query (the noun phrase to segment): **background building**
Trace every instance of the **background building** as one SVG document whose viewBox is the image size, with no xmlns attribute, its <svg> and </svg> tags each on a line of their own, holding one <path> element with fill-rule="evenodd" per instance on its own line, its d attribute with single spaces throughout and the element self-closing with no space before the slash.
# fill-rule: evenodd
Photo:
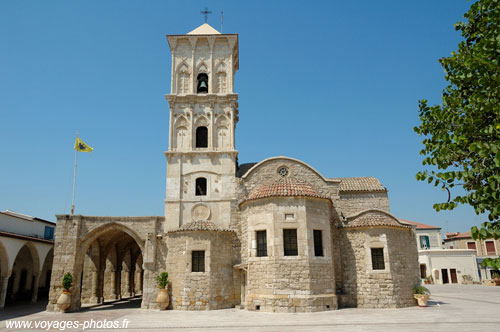
<svg viewBox="0 0 500 332">
<path fill-rule="evenodd" d="M 47 295 L 50 283 L 53 254 L 55 223 L 49 221 L 7 210 L 0 213 L 0 308 L 17 301 L 30 300 L 34 303 L 41 296 Z"/>
<path fill-rule="evenodd" d="M 448 249 L 455 249 L 465 250 L 463 249 L 473 250 L 477 256 L 477 264 L 480 275 L 478 276 L 483 280 L 492 279 L 495 272 L 500 274 L 500 271 L 487 267 L 483 267 L 481 263 L 486 258 L 498 258 L 500 255 L 500 239 L 474 240 L 472 237 L 471 232 L 465 232 L 463 233 L 458 232 L 454 233 L 445 233 L 444 246 Z"/>
<path fill-rule="evenodd" d="M 445 249 L 442 244 L 441 228 L 417 222 L 400 219 L 403 222 L 411 224 L 416 226 L 416 232 L 420 269 L 420 275 L 422 279 L 432 275 L 435 284 L 445 284 L 452 283 L 461 284 L 467 281 L 462 276 L 470 276 L 471 280 L 479 283 L 480 279 L 476 262 L 476 252 L 467 248 L 459 249 Z"/>
</svg>

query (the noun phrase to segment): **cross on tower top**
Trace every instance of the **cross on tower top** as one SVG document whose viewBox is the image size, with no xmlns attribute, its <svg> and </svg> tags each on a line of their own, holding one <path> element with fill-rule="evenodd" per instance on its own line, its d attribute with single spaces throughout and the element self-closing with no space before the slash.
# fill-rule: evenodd
<svg viewBox="0 0 500 332">
<path fill-rule="evenodd" d="M 205 24 L 206 23 L 207 23 L 208 14 L 209 14 L 213 13 L 207 9 L 209 8 L 205 7 L 205 9 L 200 12 L 200 13 L 204 15 Z"/>
</svg>

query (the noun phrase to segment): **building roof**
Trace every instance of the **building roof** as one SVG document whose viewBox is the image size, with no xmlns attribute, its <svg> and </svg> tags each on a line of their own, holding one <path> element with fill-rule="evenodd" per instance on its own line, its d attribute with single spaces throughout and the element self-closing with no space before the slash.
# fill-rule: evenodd
<svg viewBox="0 0 500 332">
<path fill-rule="evenodd" d="M 202 25 L 188 33 L 188 35 L 206 35 L 221 34 L 221 33 L 208 24 L 206 23 L 202 24 Z"/>
<path fill-rule="evenodd" d="M 306 182 L 289 177 L 285 177 L 273 182 L 268 183 L 261 185 L 252 191 L 246 201 L 254 200 L 259 199 L 271 197 L 308 197 L 330 199 L 329 197 L 325 196 L 319 194 L 313 186 Z"/>
<path fill-rule="evenodd" d="M 328 178 L 331 180 L 340 180 L 340 191 L 343 192 L 387 192 L 387 190 L 380 182 L 377 178 L 373 177 L 348 177 L 344 178 Z"/>
<path fill-rule="evenodd" d="M 342 224 L 342 228 L 349 228 L 370 227 L 383 226 L 390 227 L 409 228 L 413 227 L 410 225 L 401 223 L 398 219 L 389 213 L 388 212 L 376 209 L 368 209 L 360 212 L 354 215 L 347 217 L 347 220 Z"/>
<path fill-rule="evenodd" d="M 239 164 L 237 168 L 236 175 L 236 177 L 240 178 L 250 169 L 255 165 L 258 163 L 254 162 L 252 163 L 247 163 Z"/>
<path fill-rule="evenodd" d="M 24 214 L 18 212 L 7 210 L 0 212 L 0 214 L 1 214 L 29 221 L 37 221 L 50 224 L 50 225 L 55 226 L 55 223 L 47 220 L 42 219 Z"/>
<path fill-rule="evenodd" d="M 222 228 L 216 225 L 212 222 L 207 220 L 208 221 L 195 221 L 187 223 L 182 225 L 178 228 L 170 231 L 166 233 L 170 233 L 183 232 L 190 231 L 207 231 L 228 232 L 234 232 L 233 230 L 227 229 Z"/>
<path fill-rule="evenodd" d="M 449 233 L 445 233 L 445 241 L 448 240 L 461 239 L 472 238 L 471 232 L 467 232 L 460 233 L 460 232 Z"/>
<path fill-rule="evenodd" d="M 417 231 L 419 229 L 425 230 L 423 229 L 441 229 L 441 227 L 434 226 L 422 223 L 411 221 L 403 219 L 399 219 L 401 222 L 410 224 L 418 226 L 416 227 Z"/>
</svg>

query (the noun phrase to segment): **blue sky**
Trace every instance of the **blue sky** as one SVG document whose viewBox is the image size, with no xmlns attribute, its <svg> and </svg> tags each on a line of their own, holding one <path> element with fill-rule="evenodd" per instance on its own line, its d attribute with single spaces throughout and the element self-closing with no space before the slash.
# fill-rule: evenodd
<svg viewBox="0 0 500 332">
<path fill-rule="evenodd" d="M 74 158 L 73 144 L 77 130 L 85 142 L 95 148 L 93 154 L 79 153 L 76 198 L 76 213 L 91 215 L 163 215 L 165 188 L 166 161 L 163 153 L 168 147 L 168 105 L 163 96 L 170 90 L 170 54 L 165 34 L 185 34 L 203 23 L 200 11 L 207 5 L 212 11 L 208 23 L 220 30 L 220 11 L 224 10 L 224 33 L 239 33 L 240 69 L 236 76 L 235 89 L 239 96 L 240 121 L 237 126 L 236 140 L 240 163 L 259 161 L 272 156 L 283 155 L 304 160 L 327 177 L 376 176 L 389 190 L 391 212 L 398 217 L 444 227 L 443 231 L 465 231 L 484 220 L 469 207 L 462 207 L 450 212 L 434 212 L 431 204 L 447 199 L 446 193 L 427 184 L 415 181 L 415 173 L 421 169 L 421 139 L 411 130 L 418 122 L 418 100 L 424 98 L 438 104 L 445 84 L 443 70 L 437 60 L 456 49 L 461 37 L 453 26 L 469 8 L 470 2 L 464 0 L 378 1 L 60 1 L 12 1 L 0 1 L 0 210 L 9 209 L 51 220 L 70 209 Z"/>
</svg>

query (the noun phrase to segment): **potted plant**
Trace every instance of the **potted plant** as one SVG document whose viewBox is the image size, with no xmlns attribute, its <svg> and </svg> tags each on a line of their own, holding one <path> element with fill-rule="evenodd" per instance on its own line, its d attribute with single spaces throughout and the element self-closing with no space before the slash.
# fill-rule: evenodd
<svg viewBox="0 0 500 332">
<path fill-rule="evenodd" d="M 168 307 L 169 303 L 168 284 L 168 274 L 167 272 L 163 272 L 158 275 L 156 279 L 159 290 L 156 301 L 158 304 L 160 308 L 160 310 L 164 310 Z"/>
<path fill-rule="evenodd" d="M 424 284 L 431 284 L 433 283 L 433 279 L 432 275 L 430 275 L 425 278 L 424 279 Z"/>
<path fill-rule="evenodd" d="M 500 286 L 500 274 L 497 272 L 493 272 L 493 279 L 496 285 L 496 286 Z"/>
<path fill-rule="evenodd" d="M 65 312 L 70 308 L 71 304 L 71 288 L 73 280 L 72 275 L 70 272 L 66 272 L 63 277 L 62 281 L 63 291 L 57 301 L 58 308 L 62 311 Z"/>
<path fill-rule="evenodd" d="M 418 302 L 418 306 L 422 307 L 426 307 L 427 306 L 427 302 L 430 295 L 430 291 L 425 287 L 420 285 L 416 285 L 414 288 L 414 297 L 417 301 Z"/>
<path fill-rule="evenodd" d="M 468 285 L 469 284 L 473 284 L 473 280 L 471 276 L 466 274 L 464 275 L 462 275 L 463 283 L 464 284 Z"/>
</svg>

